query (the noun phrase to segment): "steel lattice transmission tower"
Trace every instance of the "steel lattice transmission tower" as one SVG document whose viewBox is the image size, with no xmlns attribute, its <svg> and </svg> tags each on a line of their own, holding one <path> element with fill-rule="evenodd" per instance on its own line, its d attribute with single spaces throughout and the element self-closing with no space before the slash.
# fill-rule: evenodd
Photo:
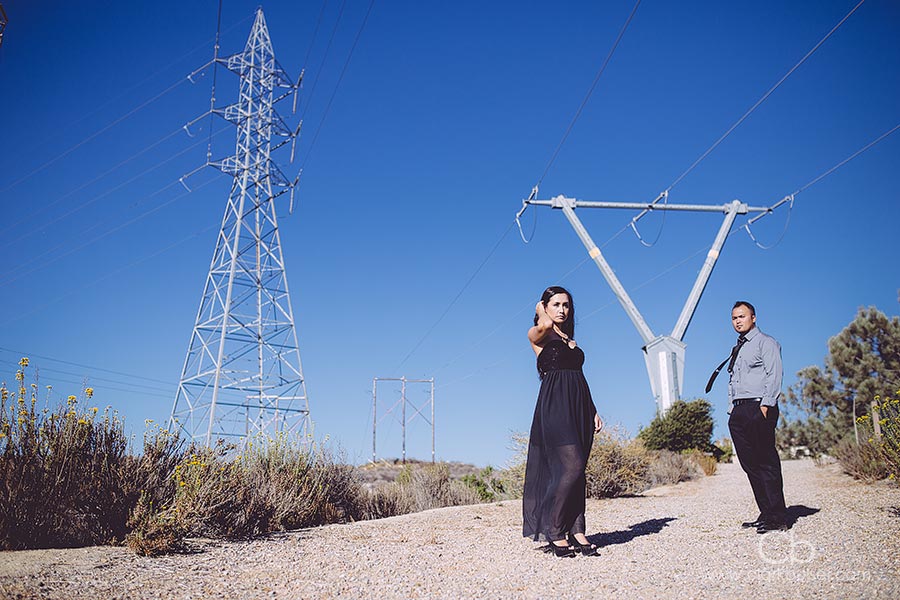
<svg viewBox="0 0 900 600">
<path fill-rule="evenodd" d="M 240 100 L 221 109 L 214 107 L 189 125 L 207 116 L 218 115 L 237 126 L 236 154 L 208 164 L 234 177 L 188 348 L 169 425 L 183 430 L 191 440 L 207 445 L 223 439 L 291 432 L 305 436 L 309 427 L 309 408 L 276 215 L 275 199 L 288 191 L 292 195 L 298 179 L 288 180 L 272 160 L 272 152 L 285 145 L 294 144 L 300 128 L 291 129 L 275 111 L 275 104 L 293 95 L 295 108 L 300 81 L 293 83 L 275 59 L 262 8 L 258 12 L 244 51 L 225 58 L 218 58 L 218 40 L 212 65 L 220 64 L 240 76 Z"/>
</svg>

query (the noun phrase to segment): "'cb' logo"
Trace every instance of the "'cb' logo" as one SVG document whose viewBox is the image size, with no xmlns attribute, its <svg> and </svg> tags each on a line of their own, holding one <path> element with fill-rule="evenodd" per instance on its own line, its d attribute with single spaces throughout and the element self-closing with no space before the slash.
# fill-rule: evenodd
<svg viewBox="0 0 900 600">
<path fill-rule="evenodd" d="M 758 544 L 758 554 L 765 563 L 772 565 L 804 563 L 810 563 L 815 558 L 815 547 L 807 540 L 797 539 L 793 531 L 786 532 L 770 532 L 760 537 Z"/>
</svg>

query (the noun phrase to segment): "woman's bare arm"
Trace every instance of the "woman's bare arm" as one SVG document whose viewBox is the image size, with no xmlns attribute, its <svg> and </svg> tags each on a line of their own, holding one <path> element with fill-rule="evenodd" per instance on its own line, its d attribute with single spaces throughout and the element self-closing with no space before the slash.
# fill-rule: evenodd
<svg viewBox="0 0 900 600">
<path fill-rule="evenodd" d="M 554 322 L 547 313 L 542 302 L 538 301 L 535 310 L 538 317 L 538 323 L 528 330 L 528 338 L 537 356 L 553 330 Z"/>
</svg>

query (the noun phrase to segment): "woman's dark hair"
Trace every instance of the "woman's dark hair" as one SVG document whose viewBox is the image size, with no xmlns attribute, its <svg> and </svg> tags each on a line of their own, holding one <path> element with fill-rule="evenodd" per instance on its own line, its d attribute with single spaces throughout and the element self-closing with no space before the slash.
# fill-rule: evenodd
<svg viewBox="0 0 900 600">
<path fill-rule="evenodd" d="M 549 286 L 543 293 L 541 297 L 541 302 L 546 306 L 552 296 L 559 294 L 565 294 L 568 296 L 570 308 L 566 321 L 559 325 L 560 330 L 570 338 L 574 338 L 574 319 L 575 311 L 574 302 L 571 293 L 563 287 L 557 286 Z M 538 315 L 534 315 L 534 325 L 538 324 Z"/>
</svg>

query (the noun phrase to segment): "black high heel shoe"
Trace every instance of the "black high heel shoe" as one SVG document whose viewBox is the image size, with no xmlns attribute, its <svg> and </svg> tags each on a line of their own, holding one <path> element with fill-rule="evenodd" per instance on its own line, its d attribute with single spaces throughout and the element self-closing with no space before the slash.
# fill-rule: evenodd
<svg viewBox="0 0 900 600">
<path fill-rule="evenodd" d="M 544 552 L 549 553 L 553 553 L 556 557 L 563 558 L 570 557 L 574 557 L 576 553 L 574 548 L 567 544 L 566 546 L 561 546 L 557 545 L 551 541 L 548 546 L 544 548 Z"/>
<path fill-rule="evenodd" d="M 573 547 L 575 552 L 579 552 L 584 556 L 599 556 L 599 549 L 597 545 L 592 543 L 584 544 L 579 543 L 575 538 L 574 535 L 568 535 L 567 538 L 568 543 Z"/>
</svg>

